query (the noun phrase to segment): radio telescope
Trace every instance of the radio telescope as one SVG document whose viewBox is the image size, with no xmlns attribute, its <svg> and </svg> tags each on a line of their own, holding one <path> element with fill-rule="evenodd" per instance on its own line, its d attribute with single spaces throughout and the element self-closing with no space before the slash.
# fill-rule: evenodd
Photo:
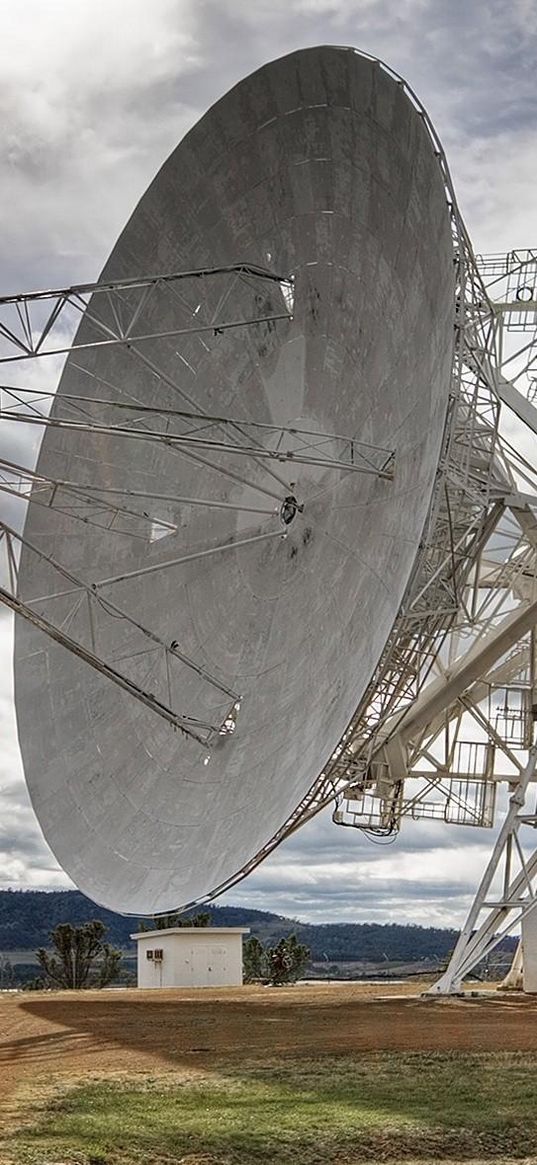
<svg viewBox="0 0 537 1165">
<path fill-rule="evenodd" d="M 57 392 L 12 387 L 3 391 L 3 416 L 45 431 L 35 471 L 3 461 L 4 491 L 28 499 L 24 534 L 5 521 L 2 528 L 10 579 L 0 596 L 16 613 L 16 702 L 22 753 L 30 797 L 50 846 L 74 882 L 95 901 L 128 914 L 157 913 L 199 902 L 233 884 L 304 820 L 335 800 L 335 822 L 385 834 L 396 831 L 404 815 L 485 826 L 493 823 L 496 781 L 534 772 L 514 755 L 531 747 L 533 630 L 536 617 L 534 482 L 531 466 L 498 435 L 501 400 L 532 425 L 532 403 L 503 371 L 509 357 L 499 343 L 510 322 L 532 328 L 535 293 L 493 301 L 491 260 L 476 260 L 459 214 L 446 162 L 428 116 L 403 81 L 384 65 L 352 49 L 324 47 L 295 52 L 247 77 L 212 108 L 174 151 L 138 205 L 97 283 L 0 300 L 3 363 L 68 353 Z M 486 741 L 463 740 L 464 715 L 474 713 Z M 497 774 L 494 750 L 508 756 L 511 770 Z M 78 315 L 79 325 L 70 343 L 61 338 Z M 531 258 L 523 256 L 525 286 L 530 287 Z M 516 365 L 523 378 L 531 367 L 528 355 Z"/>
</svg>

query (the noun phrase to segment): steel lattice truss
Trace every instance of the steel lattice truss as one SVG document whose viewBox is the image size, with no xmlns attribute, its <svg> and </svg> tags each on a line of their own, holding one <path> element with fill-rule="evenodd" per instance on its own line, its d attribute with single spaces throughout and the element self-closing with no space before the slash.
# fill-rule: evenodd
<svg viewBox="0 0 537 1165">
<path fill-rule="evenodd" d="M 147 342 L 196 334 L 218 333 L 250 323 L 272 322 L 289 318 L 293 293 L 291 280 L 247 263 L 230 266 L 207 268 L 80 284 L 65 288 L 23 293 L 0 297 L 0 363 L 7 364 L 101 347 L 122 346 L 134 348 Z M 175 300 L 177 311 L 177 325 L 165 331 L 147 325 L 148 313 L 158 311 L 159 299 L 164 295 Z M 268 310 L 254 312 L 250 318 L 237 309 L 237 292 L 240 287 L 255 288 L 259 303 L 265 302 Z M 82 318 L 94 328 L 91 338 L 70 337 Z M 279 288 L 283 295 L 279 310 L 273 310 L 267 297 L 272 285 Z M 193 307 L 191 296 L 193 287 L 198 303 Z"/>
<path fill-rule="evenodd" d="M 165 564 L 99 579 L 76 577 L 41 547 L 30 543 L 13 523 L 0 522 L 0 539 L 5 548 L 9 585 L 0 588 L 1 601 L 172 725 L 207 748 L 215 738 L 234 731 L 241 696 L 187 655 L 178 643 L 167 644 L 148 626 L 114 601 L 113 586 L 129 577 L 236 550 L 260 541 L 286 538 L 286 523 L 296 504 L 277 468 L 281 464 L 306 465 L 391 479 L 395 452 L 338 435 L 201 413 L 189 397 L 183 409 L 146 404 L 123 393 L 120 399 L 90 391 L 73 395 L 12 384 L 0 387 L 1 415 L 4 421 L 39 431 L 51 428 L 68 433 L 118 437 L 128 443 L 160 444 L 248 487 L 248 462 L 267 465 L 265 480 L 252 488 L 252 500 L 236 505 L 213 497 L 189 497 L 107 486 L 101 481 L 90 482 L 46 477 L 5 457 L 0 460 L 0 492 L 17 501 L 54 510 L 82 529 L 88 526 L 153 541 L 177 530 L 165 515 L 169 505 L 237 511 L 272 518 L 272 528 L 262 533 L 236 538 L 167 560 Z M 84 285 L 50 292 L 21 294 L 0 299 L 0 364 L 119 344 L 148 371 L 155 384 L 176 387 L 185 401 L 185 387 L 174 382 L 155 357 L 155 341 L 195 335 L 205 348 L 228 329 L 273 328 L 292 319 L 293 280 L 240 263 L 235 266 Z M 185 665 L 214 687 L 220 715 L 211 724 L 177 707 L 174 690 L 175 673 Z M 52 568 L 51 593 L 23 603 L 17 593 L 17 564 L 21 545 Z M 102 626 L 106 619 L 123 620 L 136 635 L 128 656 L 109 656 Z M 151 307 L 158 321 L 158 297 L 164 295 L 176 305 L 177 327 L 165 333 L 147 326 L 147 313 Z M 75 335 L 68 349 L 56 340 L 65 330 L 65 318 L 74 312 L 84 313 L 84 333 Z M 36 614 L 35 606 L 52 598 L 59 613 L 55 619 Z M 140 656 L 148 661 L 144 683 L 134 678 Z M 46 313 L 36 331 L 35 315 L 45 304 Z M 75 629 L 83 621 L 89 632 L 85 636 Z"/>
</svg>

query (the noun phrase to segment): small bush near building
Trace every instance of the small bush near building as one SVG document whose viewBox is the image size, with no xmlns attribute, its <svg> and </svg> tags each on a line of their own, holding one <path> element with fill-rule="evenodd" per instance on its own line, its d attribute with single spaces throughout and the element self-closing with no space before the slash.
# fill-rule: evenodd
<svg viewBox="0 0 537 1165">
<path fill-rule="evenodd" d="M 298 941 L 297 936 L 293 933 L 279 941 L 276 945 L 265 947 L 254 935 L 246 940 L 243 947 L 243 963 L 244 979 L 245 983 L 263 982 L 273 986 L 279 986 L 295 982 L 303 976 L 310 958 L 310 949 Z"/>
</svg>

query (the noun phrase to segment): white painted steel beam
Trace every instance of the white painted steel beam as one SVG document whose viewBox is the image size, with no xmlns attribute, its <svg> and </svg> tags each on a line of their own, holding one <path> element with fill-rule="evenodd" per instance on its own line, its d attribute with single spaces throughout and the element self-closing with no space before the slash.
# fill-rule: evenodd
<svg viewBox="0 0 537 1165">
<path fill-rule="evenodd" d="M 447 970 L 426 994 L 452 994 L 460 991 L 463 978 L 498 944 L 506 931 L 505 923 L 512 911 L 516 911 L 521 919 L 535 904 L 535 892 L 532 881 L 537 871 L 537 851 L 525 862 L 519 849 L 522 867 L 517 876 L 511 878 L 511 857 L 512 843 L 517 837 L 528 786 L 535 773 L 537 762 L 537 743 L 529 751 L 527 764 L 511 795 L 508 810 L 466 921 L 452 955 Z M 500 902 L 491 904 L 484 922 L 477 928 L 480 913 L 487 908 L 487 897 L 503 859 L 506 863 L 503 894 Z"/>
<path fill-rule="evenodd" d="M 399 721 L 396 730 L 397 735 L 406 741 L 410 740 L 415 732 L 423 728 L 490 669 L 503 654 L 537 624 L 537 600 L 524 604 L 506 617 L 498 627 L 485 636 L 464 656 L 425 689 Z"/>
<path fill-rule="evenodd" d="M 537 435 L 537 410 L 527 399 L 510 381 L 498 374 L 495 379 L 498 395 L 503 403 L 513 411 L 517 416 L 521 420 Z"/>
</svg>

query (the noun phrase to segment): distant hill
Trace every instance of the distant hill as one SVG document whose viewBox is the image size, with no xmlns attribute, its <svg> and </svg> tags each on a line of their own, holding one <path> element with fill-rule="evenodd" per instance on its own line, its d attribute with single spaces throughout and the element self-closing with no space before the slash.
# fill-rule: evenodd
<svg viewBox="0 0 537 1165">
<path fill-rule="evenodd" d="M 451 951 L 458 936 L 455 930 L 396 924 L 309 924 L 268 912 L 238 907 L 209 905 L 202 910 L 209 912 L 213 925 L 250 927 L 252 933 L 265 942 L 271 942 L 293 931 L 310 947 L 313 961 L 336 962 L 413 962 L 425 959 L 444 959 Z M 108 928 L 107 938 L 114 945 L 126 950 L 134 946 L 129 936 L 138 928 L 138 921 L 100 908 L 78 891 L 8 891 L 0 891 L 0 954 L 18 950 L 33 951 L 41 946 L 47 946 L 49 933 L 61 921 L 77 925 L 94 918 L 101 918 Z"/>
</svg>

